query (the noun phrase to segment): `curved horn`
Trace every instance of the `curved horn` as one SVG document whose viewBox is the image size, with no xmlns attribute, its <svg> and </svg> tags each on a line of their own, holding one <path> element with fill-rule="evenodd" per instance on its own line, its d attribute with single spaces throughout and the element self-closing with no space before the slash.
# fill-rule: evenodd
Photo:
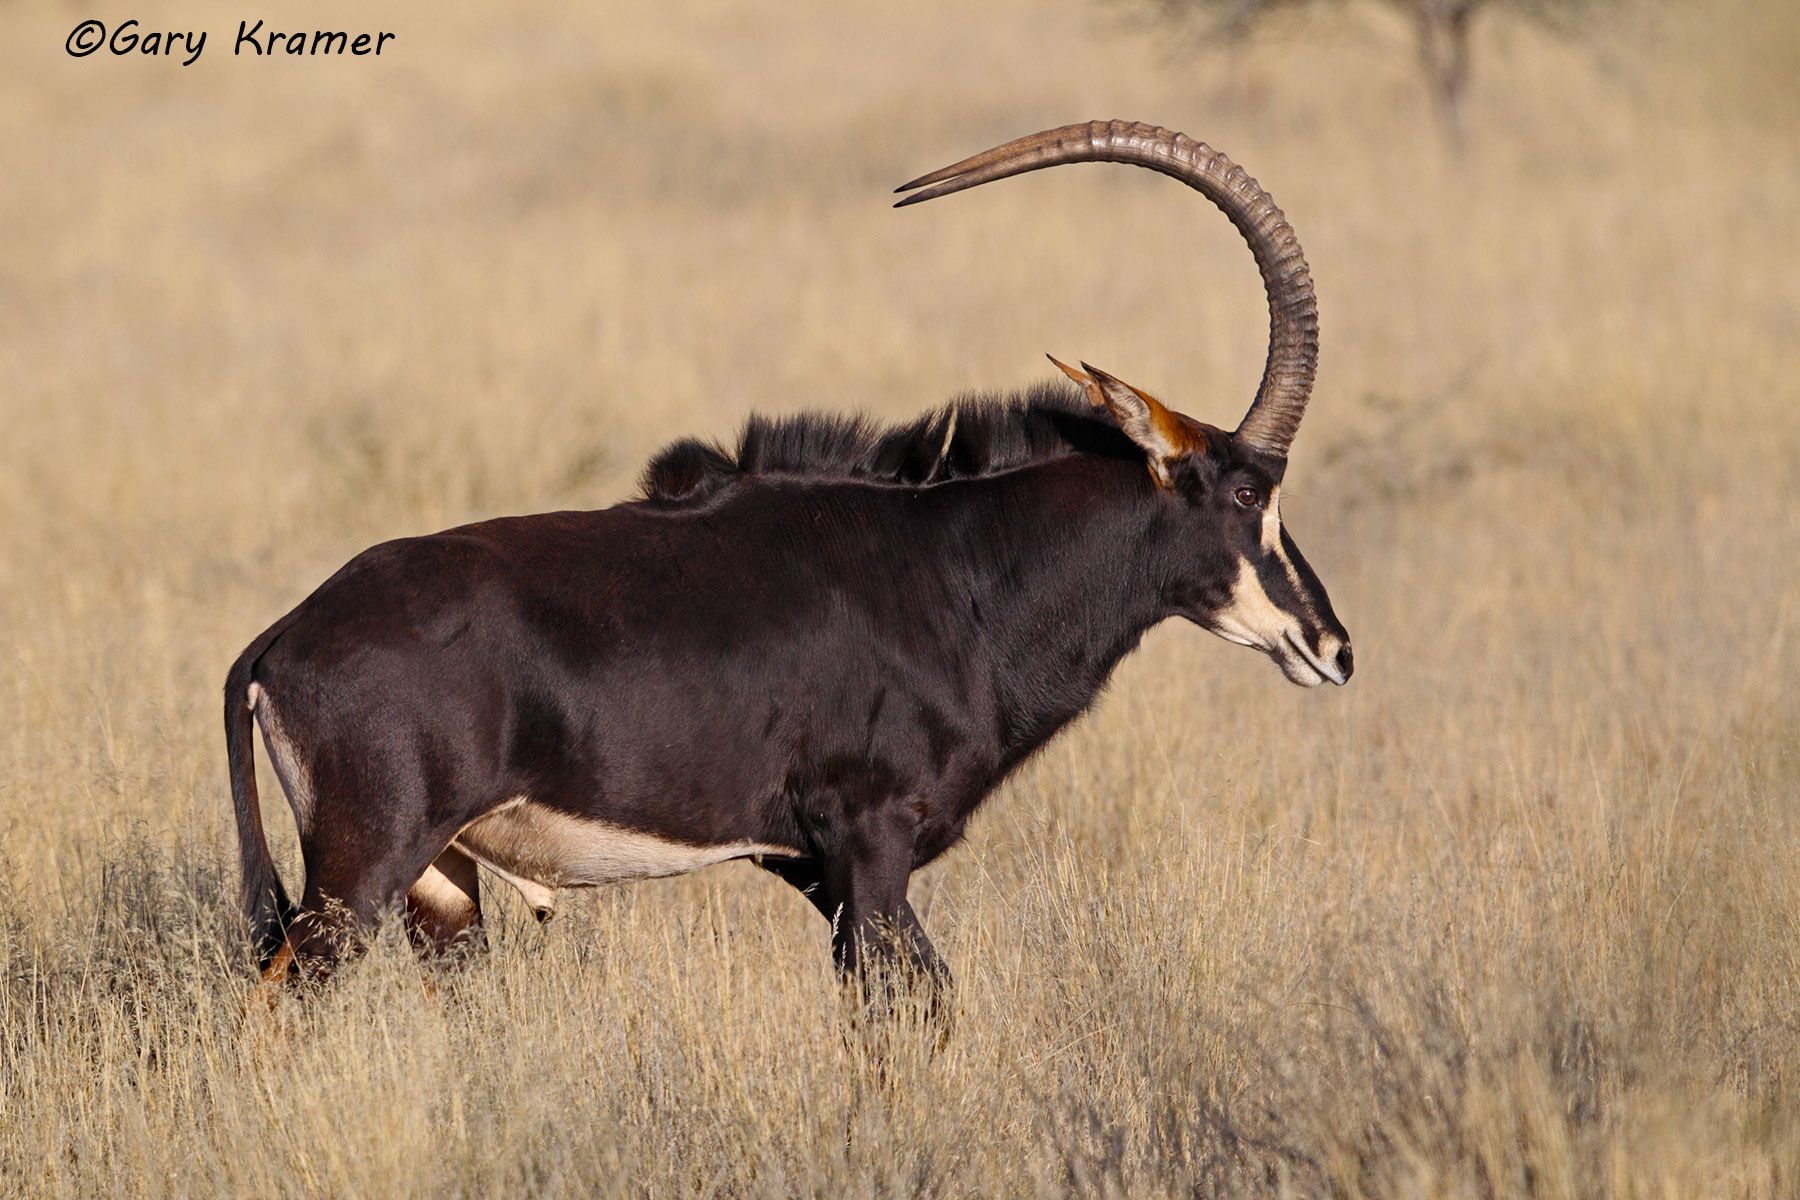
<svg viewBox="0 0 1800 1200">
<path fill-rule="evenodd" d="M 1095 161 L 1128 163 L 1159 171 L 1200 191 L 1224 211 L 1249 244 L 1263 278 L 1271 313 L 1270 346 L 1257 394 L 1237 430 L 1237 436 L 1266 453 L 1285 458 L 1308 401 L 1316 370 L 1318 339 L 1317 305 L 1309 269 L 1292 228 L 1270 196 L 1249 175 L 1223 155 L 1185 135 L 1148 124 L 1119 121 L 1098 121 L 1071 125 L 1020 138 L 903 184 L 897 192 L 917 191 L 896 204 L 906 206 L 1010 176 L 1065 163 Z"/>
</svg>

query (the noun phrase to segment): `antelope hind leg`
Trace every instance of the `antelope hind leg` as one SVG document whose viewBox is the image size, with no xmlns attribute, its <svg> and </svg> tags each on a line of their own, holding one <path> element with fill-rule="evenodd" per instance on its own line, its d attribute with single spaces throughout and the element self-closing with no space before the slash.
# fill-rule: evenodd
<svg viewBox="0 0 1800 1200">
<path fill-rule="evenodd" d="M 453 845 L 443 851 L 408 890 L 405 903 L 406 926 L 414 944 L 424 956 L 434 956 L 465 948 L 477 948 L 483 944 L 477 863 Z"/>
</svg>

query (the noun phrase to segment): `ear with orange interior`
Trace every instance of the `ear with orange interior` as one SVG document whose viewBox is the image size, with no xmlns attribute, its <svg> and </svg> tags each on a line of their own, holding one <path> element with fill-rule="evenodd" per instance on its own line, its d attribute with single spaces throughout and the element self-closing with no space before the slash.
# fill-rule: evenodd
<svg viewBox="0 0 1800 1200">
<path fill-rule="evenodd" d="M 1048 360 L 1073 381 L 1083 388 L 1091 405 L 1097 409 L 1107 407 L 1100 385 L 1089 375 L 1083 371 L 1066 364 L 1046 353 Z"/>
<path fill-rule="evenodd" d="M 1123 432 L 1146 453 L 1149 469 L 1159 486 L 1166 487 L 1170 483 L 1169 462 L 1185 454 L 1204 451 L 1207 441 L 1190 420 L 1184 418 L 1147 393 L 1083 362 L 1082 369 L 1098 388 L 1104 405 L 1117 420 Z"/>
</svg>

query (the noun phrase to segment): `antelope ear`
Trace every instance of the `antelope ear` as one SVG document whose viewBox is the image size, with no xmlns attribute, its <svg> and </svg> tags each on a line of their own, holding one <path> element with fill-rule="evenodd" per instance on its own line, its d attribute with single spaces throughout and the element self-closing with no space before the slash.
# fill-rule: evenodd
<svg viewBox="0 0 1800 1200">
<path fill-rule="evenodd" d="M 1206 436 L 1193 426 L 1194 422 L 1184 418 L 1147 393 L 1083 362 L 1082 368 L 1097 384 L 1103 403 L 1129 438 L 1145 451 L 1150 472 L 1160 487 L 1168 487 L 1170 480 L 1169 463 L 1185 454 L 1205 450 Z"/>
<path fill-rule="evenodd" d="M 1082 387 L 1091 405 L 1097 409 L 1106 407 L 1106 403 L 1100 386 L 1093 377 L 1081 370 L 1070 366 L 1058 360 L 1053 355 L 1045 354 L 1049 361 L 1070 379 Z"/>
</svg>

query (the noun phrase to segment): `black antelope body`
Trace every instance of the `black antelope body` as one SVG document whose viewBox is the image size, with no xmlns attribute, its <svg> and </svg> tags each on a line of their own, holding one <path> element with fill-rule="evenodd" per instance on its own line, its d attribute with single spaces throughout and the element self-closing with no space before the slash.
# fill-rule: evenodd
<svg viewBox="0 0 1800 1200">
<path fill-rule="evenodd" d="M 935 980 L 946 976 L 906 898 L 909 874 L 946 851 L 999 782 L 1085 708 L 1149 627 L 1177 615 L 1271 656 L 1295 684 L 1345 683 L 1353 667 L 1347 633 L 1279 517 L 1282 472 L 1314 378 L 1318 321 L 1310 275 L 1293 232 L 1266 192 L 1225 157 L 1183 135 L 1141 124 L 1093 122 L 1026 137 L 913 181 L 905 205 L 1062 162 L 1113 161 L 1154 169 L 1193 187 L 1222 208 L 1248 241 L 1268 292 L 1273 330 L 1262 384 L 1234 433 L 1202 424 L 1100 370 L 1058 365 L 1080 388 L 1050 383 L 1009 399 L 960 400 L 896 428 L 830 415 L 751 421 L 734 449 L 678 441 L 648 465 L 641 498 L 606 509 L 498 519 L 367 549 L 249 645 L 227 676 L 225 721 L 248 916 L 267 978 L 327 969 L 385 909 L 402 906 L 417 941 L 441 948 L 479 930 L 481 865 L 548 916 L 557 889 L 675 873 L 746 857 L 798 888 L 832 924 L 835 960 L 850 973 L 871 954 L 897 955 Z M 298 906 L 290 903 L 270 860 L 259 813 L 250 734 L 255 719 L 298 823 L 306 883 Z"/>
</svg>

